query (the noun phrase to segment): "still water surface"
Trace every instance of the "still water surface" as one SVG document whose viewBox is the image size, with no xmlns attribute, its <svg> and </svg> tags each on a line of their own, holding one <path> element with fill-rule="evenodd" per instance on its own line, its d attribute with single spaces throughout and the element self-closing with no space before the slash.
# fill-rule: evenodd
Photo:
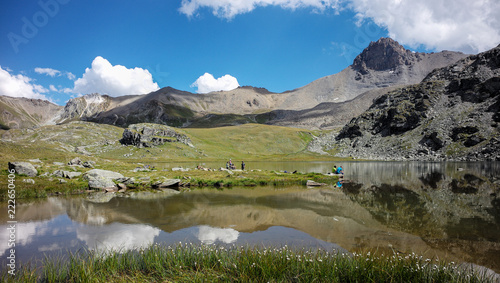
<svg viewBox="0 0 500 283">
<path fill-rule="evenodd" d="M 96 203 L 84 197 L 68 198 L 56 197 L 17 206 L 16 217 L 17 222 L 16 250 L 17 260 L 41 259 L 46 255 L 59 255 L 84 249 L 115 250 L 123 251 L 155 243 L 174 244 L 180 243 L 287 246 L 347 251 L 414 252 L 429 258 L 437 257 L 458 262 L 469 262 L 488 267 L 500 274 L 500 204 L 499 193 L 500 163 L 495 163 L 341 162 L 346 174 L 344 183 L 329 187 L 309 188 L 299 186 L 217 189 L 200 189 L 168 196 L 133 198 L 115 197 L 105 203 Z M 328 173 L 334 164 L 330 162 L 247 162 L 247 169 Z M 5 246 L 0 250 L 0 262 L 4 268 L 8 250 L 7 213 L 0 214 L 0 243 Z M 198 163 L 174 164 L 155 164 L 158 169 L 177 167 L 194 168 Z M 218 168 L 226 164 L 206 163 L 207 167 Z M 3 203 L 2 211 L 8 210 Z"/>
</svg>

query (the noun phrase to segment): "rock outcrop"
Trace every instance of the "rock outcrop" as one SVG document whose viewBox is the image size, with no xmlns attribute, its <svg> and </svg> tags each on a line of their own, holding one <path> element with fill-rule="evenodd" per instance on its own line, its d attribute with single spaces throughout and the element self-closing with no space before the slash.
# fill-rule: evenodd
<svg viewBox="0 0 500 283">
<path fill-rule="evenodd" d="M 95 93 L 89 94 L 69 100 L 62 111 L 58 115 L 56 119 L 58 123 L 68 122 L 75 120 L 86 120 L 91 119 L 95 116 L 104 111 L 109 107 L 111 98 L 106 95 L 102 95 Z"/>
<path fill-rule="evenodd" d="M 97 169 L 93 169 L 86 172 L 82 177 L 89 182 L 89 188 L 94 189 L 100 189 L 112 187 L 115 187 L 115 183 L 112 181 L 121 178 L 125 178 L 122 174 L 115 172 L 107 170 Z"/>
<path fill-rule="evenodd" d="M 15 170 L 15 173 L 21 175 L 26 175 L 30 177 L 34 177 L 38 175 L 38 171 L 37 170 L 31 163 L 25 162 L 9 162 L 8 164 L 9 170 Z"/>
<path fill-rule="evenodd" d="M 329 135 L 323 139 L 332 148 L 340 150 L 340 156 L 351 156 L 359 158 L 399 160 L 403 159 L 420 160 L 500 160 L 500 133 L 498 125 L 500 119 L 500 46 L 489 51 L 463 59 L 447 67 L 433 71 L 419 84 L 400 88 L 379 97 L 368 110 L 344 126 L 338 135 Z"/>
<path fill-rule="evenodd" d="M 191 142 L 190 138 L 185 135 L 178 132 L 171 127 L 163 125 L 142 123 L 144 124 L 135 124 L 131 125 L 126 129 L 124 130 L 122 140 L 121 138 L 120 142 L 125 145 L 132 145 L 136 146 L 140 148 L 145 147 L 149 147 L 158 146 L 168 142 L 178 142 L 189 146 L 194 147 Z"/>
</svg>

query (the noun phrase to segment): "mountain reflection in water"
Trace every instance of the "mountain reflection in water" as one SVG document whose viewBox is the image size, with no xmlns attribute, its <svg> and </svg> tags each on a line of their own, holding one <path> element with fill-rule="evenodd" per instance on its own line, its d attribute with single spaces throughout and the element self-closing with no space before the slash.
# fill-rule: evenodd
<svg viewBox="0 0 500 283">
<path fill-rule="evenodd" d="M 340 188 L 335 185 L 316 189 L 294 186 L 280 188 L 270 187 L 217 189 L 195 189 L 189 192 L 149 198 L 115 197 L 105 203 L 95 203 L 83 197 L 71 198 L 53 198 L 17 206 L 16 217 L 18 222 L 16 253 L 23 261 L 33 258 L 43 258 L 42 253 L 73 251 L 83 248 L 124 251 L 156 243 L 174 244 L 189 242 L 197 244 L 222 244 L 279 246 L 284 245 L 311 248 L 335 249 L 345 251 L 414 252 L 429 258 L 437 257 L 458 262 L 471 262 L 500 272 L 500 238 L 499 163 L 426 163 L 342 162 L 346 174 L 345 181 Z M 0 241 L 7 245 L 6 215 L 1 215 Z M 330 170 L 333 163 L 309 163 L 315 171 Z M 292 163 L 289 168 L 305 167 L 307 163 Z M 3 265 L 7 251 L 6 247 L 0 251 Z M 248 161 L 248 165 L 259 166 Z"/>
</svg>

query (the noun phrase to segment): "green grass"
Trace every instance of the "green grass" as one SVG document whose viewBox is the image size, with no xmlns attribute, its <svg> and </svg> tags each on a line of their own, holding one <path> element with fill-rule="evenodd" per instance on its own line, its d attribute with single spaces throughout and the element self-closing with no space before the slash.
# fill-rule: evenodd
<svg viewBox="0 0 500 283">
<path fill-rule="evenodd" d="M 115 251 L 106 253 L 91 251 L 86 251 L 69 255 L 65 258 L 46 258 L 42 266 L 37 269 L 28 264 L 21 267 L 17 275 L 13 276 L 4 272 L 0 275 L 4 282 L 493 282 L 493 279 L 480 272 L 460 267 L 454 264 L 432 259 L 427 259 L 414 254 L 399 254 L 381 255 L 368 253 L 362 254 L 350 254 L 332 253 L 320 250 L 291 249 L 286 246 L 279 248 L 253 248 L 247 247 L 201 246 L 181 243 L 175 247 L 154 245 L 147 248 L 121 253 Z"/>
</svg>

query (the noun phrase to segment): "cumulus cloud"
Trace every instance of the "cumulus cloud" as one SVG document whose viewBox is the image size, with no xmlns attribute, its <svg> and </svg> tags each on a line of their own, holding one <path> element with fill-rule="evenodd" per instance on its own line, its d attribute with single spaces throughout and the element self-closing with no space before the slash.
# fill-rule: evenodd
<svg viewBox="0 0 500 283">
<path fill-rule="evenodd" d="M 34 83 L 32 79 L 26 76 L 20 74 L 16 75 L 11 75 L 7 69 L 3 69 L 0 65 L 0 95 L 15 97 L 19 97 L 34 98 L 39 99 L 48 100 L 43 93 L 47 93 L 49 91 L 42 86 Z"/>
<path fill-rule="evenodd" d="M 230 19 L 239 14 L 251 12 L 253 10 L 257 7 L 264 7 L 270 5 L 280 6 L 284 8 L 293 9 L 310 7 L 319 10 L 323 10 L 327 8 L 334 8 L 338 7 L 340 0 L 241 0 L 237 1 L 225 0 L 183 0 L 179 9 L 180 12 L 190 17 L 195 15 L 200 8 L 206 7 L 212 10 L 215 16 L 223 18 Z"/>
<path fill-rule="evenodd" d="M 358 13 L 357 18 L 362 19 L 371 18 L 377 24 L 386 28 L 389 32 L 389 36 L 402 43 L 415 47 L 422 45 L 430 49 L 445 50 L 458 50 L 468 53 L 478 53 L 494 47 L 500 43 L 500 2 L 496 0 L 457 0 L 452 2 L 445 0 L 398 1 L 392 0 L 349 0 L 351 8 Z"/>
<path fill-rule="evenodd" d="M 500 0 L 458 0 L 451 2 L 447 0 L 428 0 L 414 1 L 392 0 L 241 0 L 237 1 L 223 0 L 183 0 L 179 11 L 190 17 L 196 15 L 201 8 L 208 8 L 217 17 L 231 19 L 239 14 L 251 12 L 256 8 L 273 5 L 291 9 L 310 7 L 318 11 L 332 9 L 338 13 L 345 10 L 353 10 L 356 14 L 356 19 L 359 24 L 366 19 L 371 19 L 378 25 L 387 29 L 390 37 L 404 44 L 414 47 L 424 46 L 429 49 L 462 51 L 466 53 L 478 53 L 494 47 L 500 43 Z"/>
<path fill-rule="evenodd" d="M 145 94 L 159 89 L 158 84 L 153 82 L 151 73 L 147 70 L 141 68 L 137 68 L 130 69 L 120 65 L 111 65 L 109 61 L 98 55 L 93 61 L 90 69 L 86 69 L 82 77 L 77 79 L 75 82 L 73 92 L 83 94 L 94 93 L 107 94 L 111 96 L 117 96 L 135 94 Z"/>
<path fill-rule="evenodd" d="M 215 79 L 213 75 L 208 73 L 206 73 L 199 77 L 190 87 L 198 87 L 197 93 L 208 93 L 214 91 L 227 91 L 232 90 L 240 86 L 236 78 L 230 75 L 225 75 L 217 79 Z"/>
</svg>

